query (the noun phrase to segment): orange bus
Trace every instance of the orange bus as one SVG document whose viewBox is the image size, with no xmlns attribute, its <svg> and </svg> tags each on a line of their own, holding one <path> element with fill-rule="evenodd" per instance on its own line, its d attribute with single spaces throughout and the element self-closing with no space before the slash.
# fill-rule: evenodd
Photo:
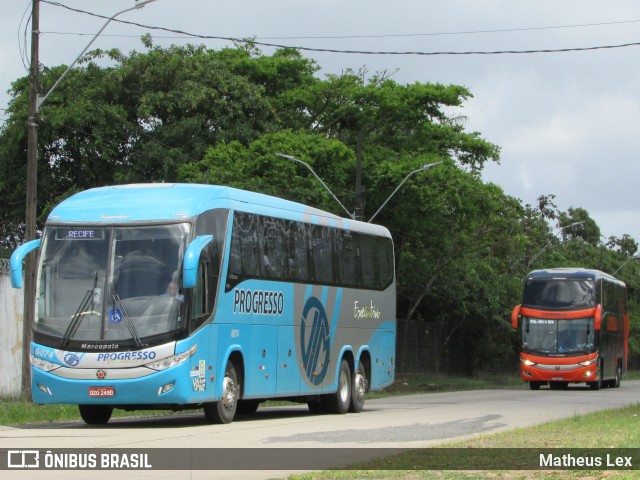
<svg viewBox="0 0 640 480">
<path fill-rule="evenodd" d="M 586 383 L 595 391 L 605 386 L 617 388 L 627 368 L 629 328 L 629 320 L 626 284 L 612 276 L 597 270 L 570 268 L 534 270 L 526 277 L 521 305 L 516 306 L 512 311 L 511 320 L 514 329 L 521 325 L 522 341 L 520 357 L 520 376 L 534 391 L 547 384 L 552 389 L 565 388 L 571 383 Z"/>
</svg>

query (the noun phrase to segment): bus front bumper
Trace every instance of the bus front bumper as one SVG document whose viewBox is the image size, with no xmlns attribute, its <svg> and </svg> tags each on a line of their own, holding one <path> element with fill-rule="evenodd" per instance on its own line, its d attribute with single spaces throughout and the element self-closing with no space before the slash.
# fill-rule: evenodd
<svg viewBox="0 0 640 480">
<path fill-rule="evenodd" d="M 563 382 L 572 383 L 591 382 L 596 380 L 597 370 L 597 362 L 586 365 L 582 363 L 574 364 L 535 363 L 527 360 L 522 362 L 520 371 L 522 380 L 526 381 L 543 382 Z"/>
<path fill-rule="evenodd" d="M 182 365 L 162 371 L 154 372 L 141 378 L 121 379 L 110 379 L 108 370 L 96 371 L 93 379 L 66 378 L 34 367 L 31 369 L 32 379 L 31 385 L 33 402 L 37 404 L 97 404 L 118 406 L 123 405 L 182 405 L 195 404 L 213 400 L 215 396 L 215 384 L 212 379 L 195 377 L 190 371 L 189 361 Z"/>
</svg>

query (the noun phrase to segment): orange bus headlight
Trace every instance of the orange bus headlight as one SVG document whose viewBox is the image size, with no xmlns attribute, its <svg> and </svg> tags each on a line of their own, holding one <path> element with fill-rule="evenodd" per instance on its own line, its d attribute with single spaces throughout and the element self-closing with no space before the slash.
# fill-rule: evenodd
<svg viewBox="0 0 640 480">
<path fill-rule="evenodd" d="M 527 359 L 521 359 L 521 362 L 526 366 L 532 366 L 536 365 L 536 363 L 531 361 Z"/>
<path fill-rule="evenodd" d="M 582 362 L 580 362 L 579 365 L 584 366 L 589 366 L 595 363 L 598 360 L 595 358 Z"/>
</svg>

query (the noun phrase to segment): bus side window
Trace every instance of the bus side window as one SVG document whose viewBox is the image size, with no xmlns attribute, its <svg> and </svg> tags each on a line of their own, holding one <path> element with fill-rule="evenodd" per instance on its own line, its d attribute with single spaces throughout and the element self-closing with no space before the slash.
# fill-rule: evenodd
<svg viewBox="0 0 640 480">
<path fill-rule="evenodd" d="M 218 267 L 219 263 L 217 242 L 212 242 L 202 251 L 198 268 L 197 283 L 193 291 L 191 305 L 191 318 L 193 319 L 192 330 L 196 329 L 206 321 L 212 314 L 215 306 L 216 292 L 218 284 Z"/>
<path fill-rule="evenodd" d="M 330 284 L 335 283 L 333 271 L 333 243 L 330 229 L 317 226 L 313 226 L 311 231 L 312 235 L 312 246 L 314 273 L 316 282 L 324 284 Z"/>
<path fill-rule="evenodd" d="M 301 283 L 310 283 L 310 277 L 308 256 L 309 250 L 308 225 L 303 223 L 291 223 L 290 234 L 291 245 L 289 249 L 289 271 L 288 276 L 291 281 L 297 281 Z"/>
<path fill-rule="evenodd" d="M 263 223 L 263 262 L 263 277 L 275 280 L 281 280 L 285 278 L 284 260 L 286 255 L 285 248 L 286 245 L 284 241 L 287 238 L 283 236 L 281 226 L 282 220 L 276 219 L 265 219 Z"/>
<path fill-rule="evenodd" d="M 378 257 L 376 250 L 376 238 L 368 235 L 363 235 L 361 239 L 361 254 L 362 288 L 373 289 L 378 288 L 379 282 L 376 273 Z"/>
<path fill-rule="evenodd" d="M 358 285 L 357 265 L 358 261 L 358 244 L 357 240 L 351 232 L 347 231 L 342 231 L 337 235 L 336 242 L 336 251 L 339 256 L 338 266 L 340 283 L 344 285 L 353 287 Z"/>
<path fill-rule="evenodd" d="M 378 248 L 378 260 L 380 278 L 379 279 L 380 284 L 378 286 L 379 288 L 383 288 L 387 286 L 392 282 L 394 274 L 393 263 L 393 253 L 392 244 L 390 240 L 386 238 L 377 238 Z"/>
</svg>

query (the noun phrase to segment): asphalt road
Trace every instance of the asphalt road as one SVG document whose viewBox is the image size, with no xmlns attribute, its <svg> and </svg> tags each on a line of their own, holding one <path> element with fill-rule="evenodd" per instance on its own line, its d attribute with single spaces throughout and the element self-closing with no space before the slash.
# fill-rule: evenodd
<svg viewBox="0 0 640 480">
<path fill-rule="evenodd" d="M 209 464 L 237 465 L 237 470 L 174 470 L 81 471 L 9 470 L 0 474 L 5 479 L 25 479 L 30 478 L 63 479 L 84 478 L 113 480 L 115 476 L 126 475 L 126 479 L 201 479 L 264 478 L 283 477 L 292 471 L 301 471 L 331 460 L 333 466 L 338 466 L 378 454 L 380 449 L 396 449 L 435 446 L 480 435 L 524 427 L 601 410 L 622 407 L 640 402 L 640 381 L 623 381 L 621 388 L 593 391 L 584 387 L 573 387 L 566 390 L 549 390 L 531 391 L 526 388 L 424 394 L 368 400 L 362 413 L 342 415 L 313 415 L 303 406 L 261 408 L 253 415 L 238 418 L 230 425 L 210 425 L 205 422 L 203 414 L 176 414 L 166 417 L 127 419 L 112 419 L 106 426 L 94 427 L 79 422 L 29 426 L 18 428 L 0 427 L 0 450 L 35 449 L 96 449 L 87 451 L 103 452 L 107 449 L 126 449 L 133 452 L 141 452 L 145 449 L 162 449 L 169 464 L 172 455 L 189 456 L 191 451 L 209 455 Z M 276 454 L 287 456 L 286 471 L 278 469 L 280 462 L 270 463 Z M 191 465 L 196 465 L 199 459 L 194 455 Z M 265 460 L 255 460 L 264 452 Z M 264 472 L 262 461 L 270 470 Z"/>
</svg>

